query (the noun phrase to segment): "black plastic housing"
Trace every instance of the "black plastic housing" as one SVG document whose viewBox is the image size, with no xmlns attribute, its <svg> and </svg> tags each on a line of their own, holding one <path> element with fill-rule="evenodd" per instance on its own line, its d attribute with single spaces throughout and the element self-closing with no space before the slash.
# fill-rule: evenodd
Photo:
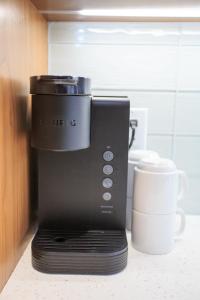
<svg viewBox="0 0 200 300">
<path fill-rule="evenodd" d="M 121 271 L 126 267 L 127 261 L 127 243 L 125 231 L 95 230 L 84 231 L 54 230 L 49 229 L 45 230 L 40 229 L 37 233 L 32 243 L 32 254 L 33 252 L 32 261 L 33 267 L 37 270 L 45 273 L 74 274 L 87 274 L 110 275 Z"/>
<path fill-rule="evenodd" d="M 90 80 L 86 78 L 74 78 L 70 76 L 33 76 L 31 80 L 32 106 L 32 135 L 31 143 L 34 148 L 53 151 L 73 151 L 88 148 L 90 145 L 90 139 L 91 99 L 89 85 L 90 87 Z"/>
<path fill-rule="evenodd" d="M 116 273 L 122 270 L 127 265 L 127 243 L 125 229 L 128 151 L 129 115 L 129 100 L 125 97 L 92 97 L 85 95 L 54 94 L 56 84 L 60 92 L 61 85 L 66 92 L 70 92 L 69 84 L 51 83 L 51 78 L 49 83 L 45 82 L 52 94 L 44 94 L 46 90 L 35 78 L 31 91 L 42 94 L 33 95 L 32 145 L 37 149 L 38 185 L 38 206 L 39 228 L 32 242 L 32 264 L 36 270 L 49 273 L 98 274 L 104 275 Z M 55 127 L 54 120 L 69 120 L 72 116 L 82 126 L 68 126 L 62 123 Z M 106 164 L 112 166 L 113 172 L 107 176 L 103 170 Z M 111 180 L 113 185 L 108 188 L 102 184 L 105 179 Z M 105 152 L 111 152 L 112 160 L 106 160 Z M 106 192 L 111 194 L 110 200 L 106 200 L 102 197 Z M 86 90 L 82 84 L 77 90 Z"/>
</svg>

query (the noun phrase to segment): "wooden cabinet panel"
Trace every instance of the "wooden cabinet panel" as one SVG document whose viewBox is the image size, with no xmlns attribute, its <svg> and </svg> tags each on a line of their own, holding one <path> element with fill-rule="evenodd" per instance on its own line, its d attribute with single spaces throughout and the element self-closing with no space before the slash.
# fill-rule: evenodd
<svg viewBox="0 0 200 300">
<path fill-rule="evenodd" d="M 104 0 L 92 0 L 94 1 L 88 0 L 59 0 L 32 0 L 38 9 L 43 10 L 70 10 L 75 11 L 73 10 L 88 9 L 128 9 L 132 8 L 161 7 L 175 7 L 173 8 L 182 7 L 186 7 L 190 6 L 194 7 L 198 7 L 199 4 L 197 0 L 182 0 L 180 3 L 180 0 L 161 0 L 163 1 L 155 0 L 108 0 L 110 1 Z"/>
<path fill-rule="evenodd" d="M 87 9 L 146 9 L 152 9 L 159 8 L 164 9 L 169 8 L 174 9 L 188 7 L 191 9 L 198 9 L 199 4 L 197 0 L 161 0 L 163 1 L 155 0 L 108 0 L 92 0 L 49 0 L 31 0 L 35 5 L 43 14 L 48 21 L 95 21 L 132 22 L 185 22 L 183 21 L 192 22 L 200 22 L 200 17 L 182 17 L 182 18 L 174 16 L 167 17 L 145 16 L 105 16 L 95 16 L 81 15 L 77 12 L 80 10 Z"/>
<path fill-rule="evenodd" d="M 30 1 L 24 0 L 5 0 L 0 2 L 0 291 L 9 277 L 17 262 L 23 250 L 23 243 L 29 227 L 30 203 L 30 169 L 29 122 L 30 113 L 29 78 L 31 75 L 47 73 L 47 61 L 48 57 L 47 52 L 47 23 Z"/>
</svg>

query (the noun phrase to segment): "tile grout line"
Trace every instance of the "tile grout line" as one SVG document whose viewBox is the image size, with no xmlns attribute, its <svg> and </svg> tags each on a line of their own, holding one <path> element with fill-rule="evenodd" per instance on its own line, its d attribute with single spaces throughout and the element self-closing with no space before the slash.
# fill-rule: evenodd
<svg viewBox="0 0 200 300">
<path fill-rule="evenodd" d="M 176 123 L 177 105 L 178 91 L 179 87 L 179 83 L 180 67 L 180 58 L 181 46 L 182 28 L 182 23 L 180 23 L 179 26 L 179 37 L 178 44 L 177 61 L 176 78 L 176 89 L 174 99 L 173 116 L 173 124 L 172 129 L 173 133 L 172 137 L 171 152 L 171 157 L 174 162 L 175 158 L 175 148 L 176 130 Z"/>
<path fill-rule="evenodd" d="M 176 133 L 176 137 L 191 138 L 198 138 L 200 137 L 200 133 L 198 134 L 194 134 L 180 133 Z M 148 136 L 165 137 L 173 137 L 174 133 L 162 133 L 156 132 L 158 133 L 148 133 Z"/>
<path fill-rule="evenodd" d="M 82 41 L 78 42 L 76 40 L 69 42 L 65 41 L 55 42 L 49 42 L 49 45 L 59 46 L 62 45 L 80 45 L 82 46 L 87 45 L 112 46 L 112 45 L 115 46 L 148 46 L 152 47 L 157 46 L 161 47 L 165 46 L 176 47 L 178 48 L 179 47 L 179 43 L 148 43 L 150 42 L 138 43 L 135 42 L 131 43 L 121 43 L 117 42 L 113 43 L 97 42 L 84 42 Z M 182 47 L 200 47 L 200 43 L 198 44 L 190 44 L 184 43 L 183 42 Z"/>
<path fill-rule="evenodd" d="M 176 93 L 176 89 L 137 89 L 125 87 L 111 86 L 107 87 L 103 86 L 94 86 L 92 89 L 92 91 L 112 91 L 114 90 L 119 92 L 126 91 L 144 93 Z M 185 94 L 194 93 L 200 93 L 200 90 L 179 90 L 179 93 Z"/>
</svg>

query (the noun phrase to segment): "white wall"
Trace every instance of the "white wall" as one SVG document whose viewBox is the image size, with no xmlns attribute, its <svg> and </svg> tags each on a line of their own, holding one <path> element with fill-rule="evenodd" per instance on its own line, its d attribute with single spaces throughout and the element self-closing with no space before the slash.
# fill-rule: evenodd
<svg viewBox="0 0 200 300">
<path fill-rule="evenodd" d="M 67 74 L 92 77 L 93 94 L 121 94 L 129 96 L 133 107 L 149 107 L 149 119 L 148 148 L 158 151 L 161 155 L 174 159 L 178 167 L 185 170 L 189 177 L 189 192 L 182 204 L 188 213 L 200 213 L 200 23 L 82 23 L 49 23 L 49 74 Z"/>
</svg>

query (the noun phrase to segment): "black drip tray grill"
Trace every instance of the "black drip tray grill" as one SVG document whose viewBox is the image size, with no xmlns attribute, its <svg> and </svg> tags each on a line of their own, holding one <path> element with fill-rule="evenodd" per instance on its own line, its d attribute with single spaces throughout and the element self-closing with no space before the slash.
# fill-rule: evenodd
<svg viewBox="0 0 200 300">
<path fill-rule="evenodd" d="M 81 274 L 100 274 L 104 275 L 117 273 L 124 269 L 127 263 L 127 251 L 128 251 L 125 231 L 115 230 L 90 230 L 86 231 L 74 230 L 70 231 L 54 229 L 39 229 L 32 242 L 32 263 L 34 268 L 39 271 L 47 273 Z"/>
</svg>

